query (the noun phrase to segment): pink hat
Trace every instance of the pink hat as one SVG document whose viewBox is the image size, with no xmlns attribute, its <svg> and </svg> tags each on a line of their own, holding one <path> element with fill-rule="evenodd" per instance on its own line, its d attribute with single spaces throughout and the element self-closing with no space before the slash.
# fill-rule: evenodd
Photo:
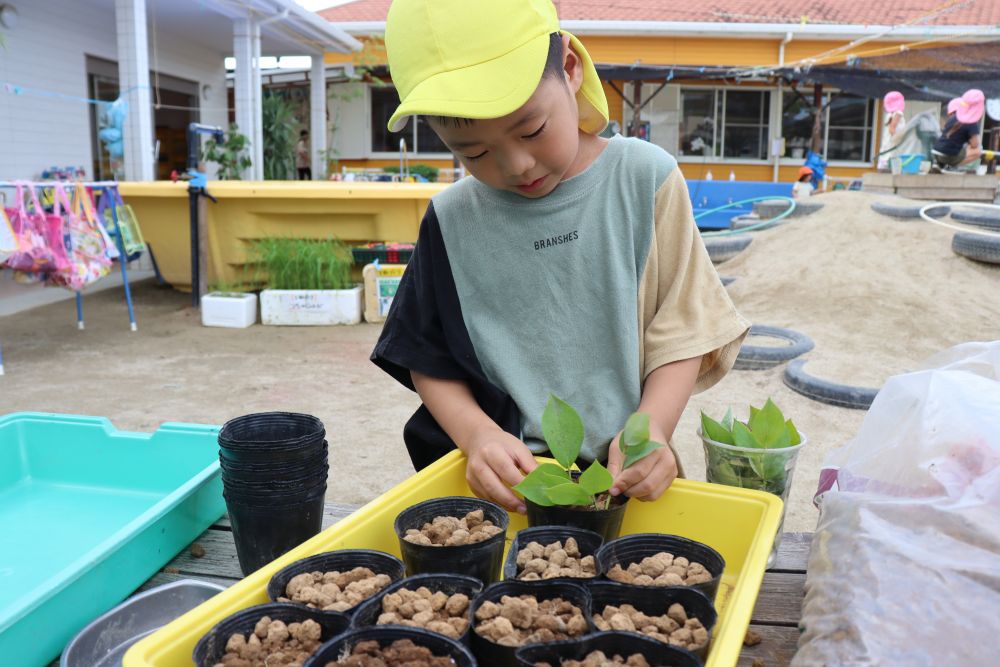
<svg viewBox="0 0 1000 667">
<path fill-rule="evenodd" d="M 956 113 L 958 121 L 964 124 L 978 123 L 984 114 L 985 98 L 984 93 L 978 89 L 970 89 L 964 93 L 960 99 L 956 109 Z"/>
<path fill-rule="evenodd" d="M 883 97 L 883 104 L 885 111 L 890 113 L 903 112 L 905 107 L 905 99 L 902 93 L 898 91 L 891 91 Z"/>
<path fill-rule="evenodd" d="M 948 114 L 955 113 L 958 107 L 961 102 L 961 98 L 955 98 L 950 100 L 947 106 L 947 110 Z"/>
</svg>

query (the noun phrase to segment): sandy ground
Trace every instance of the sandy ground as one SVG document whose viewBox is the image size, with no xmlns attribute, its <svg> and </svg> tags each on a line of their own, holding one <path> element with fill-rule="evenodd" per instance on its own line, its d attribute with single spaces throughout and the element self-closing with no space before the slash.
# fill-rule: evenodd
<svg viewBox="0 0 1000 667">
<path fill-rule="evenodd" d="M 381 326 L 314 328 L 254 327 L 244 330 L 202 328 L 185 295 L 146 282 L 135 288 L 139 332 L 129 333 L 120 289 L 86 298 L 88 325 L 84 332 L 76 331 L 71 301 L 0 319 L 7 375 L 0 377 L 0 413 L 28 410 L 108 416 L 118 428 L 149 431 L 165 420 L 217 424 L 242 413 L 278 409 L 313 413 L 325 421 L 331 445 L 330 500 L 363 504 L 408 476 L 411 470 L 401 439 L 401 427 L 419 401 L 367 361 Z M 950 253 L 950 232 L 925 223 L 896 221 L 872 213 L 867 206 L 875 198 L 859 193 L 836 193 L 816 198 L 827 203 L 823 211 L 796 223 L 759 233 L 748 250 L 719 268 L 721 274 L 738 277 L 729 290 L 740 309 L 754 322 L 797 328 L 817 341 L 806 369 L 824 379 L 879 387 L 886 377 L 915 367 L 924 357 L 962 341 L 996 339 L 1000 330 L 1000 269 L 973 263 Z M 734 371 L 715 387 L 692 398 L 674 436 L 689 478 L 704 479 L 704 458 L 695 431 L 699 409 L 719 417 L 731 405 L 737 413 L 771 396 L 809 439 L 798 462 L 785 530 L 812 530 L 818 515 L 810 503 L 825 454 L 853 437 L 865 413 L 816 403 L 783 386 L 780 368 L 766 371 Z"/>
</svg>

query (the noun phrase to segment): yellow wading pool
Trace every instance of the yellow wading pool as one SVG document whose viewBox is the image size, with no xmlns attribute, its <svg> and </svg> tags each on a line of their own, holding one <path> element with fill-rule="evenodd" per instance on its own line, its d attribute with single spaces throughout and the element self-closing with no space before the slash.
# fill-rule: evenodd
<svg viewBox="0 0 1000 667">
<path fill-rule="evenodd" d="M 657 502 L 630 502 L 621 534 L 648 532 L 672 533 L 706 543 L 721 553 L 727 563 L 715 602 L 718 614 L 706 667 L 732 667 L 736 665 L 781 516 L 782 502 L 779 497 L 763 492 L 679 479 Z M 465 481 L 465 458 L 457 450 L 400 484 L 336 524 L 133 646 L 125 656 L 124 667 L 190 667 L 193 648 L 199 639 L 219 621 L 241 609 L 267 602 L 266 587 L 272 575 L 290 563 L 314 554 L 345 548 L 369 548 L 399 555 L 398 543 L 392 524 L 397 514 L 411 505 L 430 498 L 452 495 L 472 495 Z M 516 531 L 527 526 L 524 516 L 513 514 L 507 544 Z"/>
<path fill-rule="evenodd" d="M 264 237 L 287 237 L 326 239 L 336 237 L 349 244 L 379 241 L 416 242 L 420 222 L 432 196 L 445 188 L 447 184 L 308 181 L 209 181 L 207 190 L 219 203 L 204 200 L 208 239 L 208 285 L 224 283 L 233 286 L 253 277 L 253 266 L 246 270 L 250 241 Z M 152 248 L 163 277 L 177 289 L 190 291 L 190 230 L 187 183 L 155 182 L 132 182 L 119 185 L 123 199 L 133 207 L 145 238 Z M 360 267 L 355 277 L 360 281 Z"/>
</svg>

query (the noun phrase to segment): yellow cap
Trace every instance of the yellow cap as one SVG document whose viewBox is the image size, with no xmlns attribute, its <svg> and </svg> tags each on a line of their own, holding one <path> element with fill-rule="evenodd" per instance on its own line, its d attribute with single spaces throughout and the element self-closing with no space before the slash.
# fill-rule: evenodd
<svg viewBox="0 0 1000 667">
<path fill-rule="evenodd" d="M 551 33 L 560 32 L 557 13 L 550 0 L 393 0 L 386 19 L 385 40 L 391 77 L 402 102 L 388 122 L 389 131 L 402 130 L 410 115 L 450 116 L 479 119 L 503 117 L 523 106 L 539 84 L 548 52 Z M 603 130 L 608 121 L 607 101 L 593 62 L 578 39 L 569 34 L 572 47 L 582 61 L 583 81 L 577 96 L 581 130 L 596 134 Z"/>
</svg>

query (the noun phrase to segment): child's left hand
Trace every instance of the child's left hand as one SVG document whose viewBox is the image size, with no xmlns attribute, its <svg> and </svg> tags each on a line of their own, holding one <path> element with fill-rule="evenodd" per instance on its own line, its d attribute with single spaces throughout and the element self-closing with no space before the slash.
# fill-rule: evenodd
<svg viewBox="0 0 1000 667">
<path fill-rule="evenodd" d="M 624 471 L 620 470 L 625 459 L 618 442 L 622 435 L 620 431 L 609 446 L 608 469 L 614 477 L 614 483 L 610 491 L 611 495 L 616 496 L 623 493 L 630 497 L 645 501 L 652 501 L 659 498 L 677 476 L 678 472 L 676 460 L 670 447 L 666 444 L 668 439 L 659 426 L 650 422 L 650 439 L 665 444 Z"/>
</svg>

